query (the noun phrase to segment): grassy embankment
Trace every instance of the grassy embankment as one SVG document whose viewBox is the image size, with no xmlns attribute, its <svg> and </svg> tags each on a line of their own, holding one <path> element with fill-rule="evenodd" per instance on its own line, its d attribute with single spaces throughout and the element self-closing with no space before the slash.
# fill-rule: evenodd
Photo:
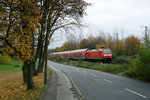
<svg viewBox="0 0 150 100">
<path fill-rule="evenodd" d="M 52 61 L 64 64 L 75 66 L 84 68 L 97 70 L 111 73 L 121 75 L 126 76 L 126 74 L 128 71 L 128 70 L 131 66 L 131 65 L 126 63 L 122 64 L 111 64 L 99 62 L 93 63 L 94 62 L 89 62 L 81 60 L 74 61 L 72 60 L 63 59 L 60 57 L 59 57 L 55 59 L 49 59 Z"/>
<path fill-rule="evenodd" d="M 40 73 L 39 75 L 34 77 L 33 80 L 34 78 L 34 82 L 35 88 L 33 90 L 27 91 L 26 90 L 26 86 L 23 82 L 22 73 L 22 63 L 20 61 L 12 60 L 13 61 L 9 61 L 11 62 L 7 64 L 8 63 L 0 63 L 0 100 L 35 100 L 39 99 L 39 96 L 45 92 L 45 86 L 43 84 L 44 77 L 44 73 Z M 48 72 L 48 79 L 50 79 L 51 73 L 49 69 Z M 18 65 L 21 67 L 13 67 L 17 65 Z"/>
<path fill-rule="evenodd" d="M 132 78 L 145 81 L 150 82 L 148 78 L 147 79 L 148 75 L 149 74 L 143 74 L 146 75 L 146 79 L 145 76 L 140 75 L 140 77 L 136 71 L 134 71 L 135 67 L 134 64 L 136 60 L 135 59 L 137 58 L 130 56 L 125 56 L 127 57 L 121 56 L 119 57 L 118 58 L 117 63 L 114 59 L 109 65 L 108 63 L 96 62 L 96 63 L 84 61 L 82 60 L 68 60 L 61 57 L 54 58 L 50 58 L 50 60 L 56 62 L 60 63 L 74 66 L 79 67 L 90 69 L 106 72 L 115 74 L 123 76 Z"/>
</svg>

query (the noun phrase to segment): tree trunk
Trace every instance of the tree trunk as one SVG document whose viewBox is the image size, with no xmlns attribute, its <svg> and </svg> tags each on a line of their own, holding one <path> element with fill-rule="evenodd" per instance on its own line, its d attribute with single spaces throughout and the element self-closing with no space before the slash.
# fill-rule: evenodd
<svg viewBox="0 0 150 100">
<path fill-rule="evenodd" d="M 34 76 L 38 75 L 38 73 L 36 69 L 36 61 L 38 60 L 33 60 L 32 63 L 33 68 L 32 66 L 33 70 L 33 76 Z"/>
<path fill-rule="evenodd" d="M 23 79 L 24 83 L 27 83 L 27 68 L 25 64 L 25 62 L 22 67 L 23 75 Z"/>
<path fill-rule="evenodd" d="M 45 54 L 44 59 L 45 57 L 45 66 L 44 79 L 44 83 L 46 86 L 47 82 L 47 63 L 48 51 L 48 37 L 49 33 L 47 33 L 46 36 L 45 49 L 46 52 L 44 52 Z M 49 32 L 49 31 L 48 30 L 48 32 Z"/>
<path fill-rule="evenodd" d="M 40 53 L 39 61 L 38 66 L 38 70 L 37 68 L 38 73 L 41 73 L 40 69 L 42 61 L 42 53 Z M 43 51 L 43 50 L 42 49 L 42 51 Z"/>
<path fill-rule="evenodd" d="M 42 73 L 43 71 L 44 65 L 45 61 L 44 63 L 44 58 L 43 58 L 40 64 L 39 71 L 39 73 Z"/>
<path fill-rule="evenodd" d="M 43 53 L 41 51 L 43 47 L 43 42 L 42 37 L 43 35 L 41 31 L 39 38 L 38 36 L 38 41 L 37 50 L 33 60 L 33 75 L 37 75 L 38 73 L 38 68 L 36 71 L 36 63 L 38 58 L 38 56 L 40 60 L 41 58 L 39 56 L 39 53 L 41 56 L 40 52 Z"/>
<path fill-rule="evenodd" d="M 44 55 L 43 50 L 43 40 L 41 46 L 39 53 L 40 51 L 39 60 L 38 69 L 38 73 L 39 73 L 43 72 L 43 68 L 41 68 L 42 66 L 42 64 L 44 57 L 43 53 Z"/>
<path fill-rule="evenodd" d="M 33 89 L 33 72 L 32 63 L 30 62 L 31 63 L 24 62 L 23 69 L 22 67 L 23 71 L 23 77 L 24 81 L 27 85 L 27 90 L 29 90 Z"/>
<path fill-rule="evenodd" d="M 40 73 L 43 72 L 43 69 L 45 61 L 45 49 L 44 47 L 44 52 L 42 52 L 42 56 L 41 61 L 39 68 L 39 71 Z"/>
<path fill-rule="evenodd" d="M 30 64 L 26 64 L 27 68 L 27 90 L 29 90 L 33 89 L 33 72 L 31 64 L 32 66 L 31 62 Z"/>
<path fill-rule="evenodd" d="M 44 52 L 45 50 L 44 54 L 45 53 L 44 57 L 45 59 L 45 66 L 44 79 L 44 83 L 46 86 L 47 82 L 47 66 L 48 52 L 48 48 L 49 40 L 48 40 L 50 32 L 51 27 L 50 26 L 50 21 L 51 19 L 49 15 L 48 19 L 47 26 L 46 30 L 47 28 L 46 35 L 46 40 L 44 50 L 45 48 Z"/>
</svg>

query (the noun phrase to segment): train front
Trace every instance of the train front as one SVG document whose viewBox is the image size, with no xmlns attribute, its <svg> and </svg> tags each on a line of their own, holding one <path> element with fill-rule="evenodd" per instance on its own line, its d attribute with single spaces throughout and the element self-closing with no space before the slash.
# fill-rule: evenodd
<svg viewBox="0 0 150 100">
<path fill-rule="evenodd" d="M 112 59 L 112 53 L 110 49 L 103 49 L 103 54 L 104 60 L 109 61 L 113 60 Z"/>
</svg>

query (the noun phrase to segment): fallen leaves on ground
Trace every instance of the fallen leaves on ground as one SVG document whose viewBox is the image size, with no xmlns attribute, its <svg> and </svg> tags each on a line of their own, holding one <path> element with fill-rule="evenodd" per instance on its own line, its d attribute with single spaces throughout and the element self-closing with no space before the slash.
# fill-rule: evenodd
<svg viewBox="0 0 150 100">
<path fill-rule="evenodd" d="M 40 73 L 39 75 L 34 77 L 33 80 L 34 78 L 34 84 L 35 88 L 32 90 L 27 91 L 26 89 L 26 85 L 23 82 L 22 74 L 20 71 L 19 73 L 9 74 L 4 74 L 0 73 L 0 100 L 35 100 L 39 98 L 39 95 L 44 93 L 44 87 L 43 83 L 44 77 L 44 73 Z M 50 75 L 49 73 L 48 75 Z"/>
</svg>

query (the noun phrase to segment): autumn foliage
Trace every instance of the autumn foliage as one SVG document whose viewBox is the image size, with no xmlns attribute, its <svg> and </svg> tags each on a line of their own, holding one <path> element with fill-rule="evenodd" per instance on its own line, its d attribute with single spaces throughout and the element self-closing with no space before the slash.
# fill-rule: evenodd
<svg viewBox="0 0 150 100">
<path fill-rule="evenodd" d="M 44 76 L 43 78 L 44 74 L 43 76 L 44 73 L 42 73 L 37 76 L 36 76 L 33 78 L 34 82 L 35 89 L 34 90 L 26 91 L 26 84 L 23 83 L 22 77 L 22 73 L 20 72 L 16 73 L 6 74 L 1 74 L 0 72 L 0 99 L 3 100 L 36 100 L 40 98 L 39 95 L 43 94 L 44 92 L 44 87 L 43 82 Z M 48 70 L 48 78 L 50 77 L 50 73 Z"/>
<path fill-rule="evenodd" d="M 9 0 L 5 1 L 1 1 L 0 4 L 1 7 L 0 12 L 0 27 L 1 25 L 0 32 L 2 33 L 1 38 L 4 42 L 3 48 L 2 51 L 10 55 L 10 54 L 14 55 L 15 52 L 15 57 L 19 59 L 23 62 L 27 62 L 27 61 L 32 59 L 31 51 L 32 53 L 31 44 L 32 39 L 31 37 L 33 33 L 34 35 L 38 26 L 38 23 L 40 19 L 40 9 L 37 4 L 37 2 L 33 0 L 34 1 L 24 0 L 19 2 L 15 0 Z"/>
<path fill-rule="evenodd" d="M 106 35 L 102 37 L 102 35 L 96 37 L 92 36 L 94 37 L 91 36 L 87 38 L 83 38 L 80 42 L 76 43 L 73 43 L 69 41 L 65 42 L 60 48 L 56 48 L 55 50 L 50 50 L 50 52 L 52 52 L 56 50 L 57 52 L 60 51 L 65 51 L 79 49 L 86 49 L 84 48 L 91 49 L 100 49 L 102 47 L 106 48 L 110 48 L 112 50 L 113 54 L 115 54 L 117 50 L 118 51 L 118 55 L 133 55 L 137 54 L 139 46 L 141 45 L 141 41 L 136 37 L 134 36 L 130 36 L 123 40 L 118 40 L 118 42 L 109 35 Z M 117 45 L 118 43 L 118 47 L 117 49 Z M 76 47 L 73 46 L 76 45 Z"/>
<path fill-rule="evenodd" d="M 141 43 L 139 39 L 136 37 L 132 36 L 127 38 L 126 37 L 125 44 L 125 49 L 127 53 L 136 54 L 138 51 L 138 49 Z"/>
</svg>

